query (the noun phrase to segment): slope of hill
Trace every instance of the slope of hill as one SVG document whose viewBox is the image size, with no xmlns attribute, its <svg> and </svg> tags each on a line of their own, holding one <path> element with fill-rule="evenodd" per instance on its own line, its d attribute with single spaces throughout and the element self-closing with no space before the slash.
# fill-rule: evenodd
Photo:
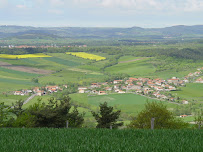
<svg viewBox="0 0 203 152">
<path fill-rule="evenodd" d="M 156 39 L 162 39 L 165 37 L 187 37 L 191 36 L 196 37 L 202 37 L 203 33 L 203 25 L 188 26 L 178 25 L 180 26 L 175 26 L 163 28 L 142 28 L 138 27 L 126 28 L 100 28 L 94 27 L 96 28 L 82 27 L 51 27 L 53 28 L 47 27 L 35 27 L 13 26 L 0 26 L 0 31 L 1 35 L 0 38 L 17 37 L 21 37 L 24 35 L 33 35 L 33 34 L 41 36 L 44 35 L 45 37 L 48 36 L 52 37 L 81 38 L 125 38 L 146 37 Z"/>
</svg>

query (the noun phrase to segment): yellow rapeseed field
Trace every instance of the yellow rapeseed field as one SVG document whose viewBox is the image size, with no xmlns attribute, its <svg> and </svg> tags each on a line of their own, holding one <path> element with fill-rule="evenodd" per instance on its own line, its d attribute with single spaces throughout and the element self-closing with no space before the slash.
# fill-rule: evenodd
<svg viewBox="0 0 203 152">
<path fill-rule="evenodd" d="M 74 55 L 78 57 L 84 58 L 85 59 L 96 60 L 97 61 L 104 60 L 107 58 L 100 56 L 96 55 L 83 52 L 66 52 L 66 54 Z"/>
<path fill-rule="evenodd" d="M 32 58 L 47 57 L 52 57 L 47 55 L 46 55 L 42 53 L 39 53 L 35 54 L 31 54 L 17 55 L 4 54 L 0 54 L 0 58 L 13 59 L 17 59 Z"/>
</svg>

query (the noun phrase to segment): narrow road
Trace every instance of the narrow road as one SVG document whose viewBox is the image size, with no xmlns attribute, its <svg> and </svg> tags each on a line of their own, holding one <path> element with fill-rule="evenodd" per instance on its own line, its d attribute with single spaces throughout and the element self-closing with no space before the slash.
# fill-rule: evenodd
<svg viewBox="0 0 203 152">
<path fill-rule="evenodd" d="M 29 102 L 31 100 L 36 96 L 37 96 L 37 94 L 33 94 L 33 95 L 29 97 L 25 100 L 23 104 L 25 104 Z"/>
</svg>

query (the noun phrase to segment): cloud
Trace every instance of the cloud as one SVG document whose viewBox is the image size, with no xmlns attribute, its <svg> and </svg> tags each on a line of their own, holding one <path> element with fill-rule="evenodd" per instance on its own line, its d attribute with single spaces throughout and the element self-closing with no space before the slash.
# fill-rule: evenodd
<svg viewBox="0 0 203 152">
<path fill-rule="evenodd" d="M 65 4 L 65 0 L 50 0 L 51 5 L 54 6 L 63 6 Z"/>
<path fill-rule="evenodd" d="M 189 11 L 203 11 L 203 1 L 201 0 L 69 0 L 71 1 L 78 5 L 93 5 L 93 3 L 95 7 L 99 7 L 98 6 L 108 9 L 112 9 L 131 10 L 142 12 L 149 11 L 162 11 L 167 12 L 165 11 L 171 12 L 176 11 L 174 12 Z"/>
<path fill-rule="evenodd" d="M 7 6 L 8 2 L 8 0 L 0 0 L 0 8 L 3 8 Z"/>
<path fill-rule="evenodd" d="M 59 15 L 63 14 L 64 12 L 60 10 L 55 9 L 52 9 L 48 10 L 48 13 Z"/>
<path fill-rule="evenodd" d="M 16 7 L 20 9 L 24 9 L 28 7 L 25 5 L 16 5 Z"/>
<path fill-rule="evenodd" d="M 187 0 L 187 1 L 185 5 L 184 10 L 188 12 L 201 11 L 203 11 L 203 1 L 201 0 Z"/>
</svg>

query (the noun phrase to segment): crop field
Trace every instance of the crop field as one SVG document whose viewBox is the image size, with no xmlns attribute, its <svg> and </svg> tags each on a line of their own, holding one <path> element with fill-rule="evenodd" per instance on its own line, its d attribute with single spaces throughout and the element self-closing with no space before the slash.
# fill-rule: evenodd
<svg viewBox="0 0 203 152">
<path fill-rule="evenodd" d="M 48 57 L 52 57 L 47 55 L 40 53 L 37 54 L 31 54 L 17 55 L 4 54 L 0 54 L 0 58 L 11 59 L 17 59 L 32 58 L 37 58 Z"/>
<path fill-rule="evenodd" d="M 50 57 L 52 58 L 45 58 L 46 60 L 58 63 L 59 64 L 60 64 L 73 67 L 74 66 L 79 66 L 80 64 L 80 63 L 69 60 L 67 60 L 55 57 Z"/>
<path fill-rule="evenodd" d="M 126 129 L 122 130 L 92 129 L 51 129 L 45 128 L 37 129 L 9 128 L 2 128 L 0 131 L 1 140 L 0 138 L 0 151 L 5 152 L 32 152 L 41 151 L 46 152 L 50 151 L 71 152 L 86 152 L 90 151 L 99 152 L 141 152 L 139 151 L 148 152 L 154 151 L 161 152 L 167 151 L 178 152 L 184 152 L 188 151 L 193 152 L 198 152 L 202 151 L 203 147 L 202 142 L 203 130 L 153 130 L 155 131 L 147 130 L 130 130 Z"/>
<path fill-rule="evenodd" d="M 92 60 L 101 61 L 99 60 L 104 60 L 107 58 L 100 56 L 96 55 L 83 52 L 68 52 L 65 54 L 72 55 L 82 58 Z"/>
<path fill-rule="evenodd" d="M 146 97 L 134 94 L 116 94 L 104 95 L 88 96 L 88 94 L 82 94 L 77 93 L 73 94 L 70 94 L 70 98 L 71 97 L 73 102 L 85 105 L 92 110 L 98 110 L 99 104 L 102 103 L 107 102 L 108 104 L 109 105 L 114 107 L 122 111 L 122 113 L 126 113 L 134 116 L 138 114 L 137 113 L 144 109 L 144 107 L 147 101 L 149 102 L 154 101 L 160 102 L 160 101 L 153 99 L 149 99 Z M 173 110 L 176 106 L 176 104 L 174 104 L 162 101 L 167 107 L 169 110 Z M 32 104 L 37 102 L 38 97 L 36 97 L 33 99 L 28 103 L 23 106 L 26 107 L 27 107 Z M 48 99 L 52 96 L 42 96 L 42 102 L 43 102 L 47 103 Z M 90 117 L 92 118 L 91 114 Z"/>
<path fill-rule="evenodd" d="M 19 90 L 26 89 L 39 85 L 39 84 L 34 83 L 29 80 L 25 80 L 13 79 L 4 78 L 0 78 L 0 93 L 4 92 L 13 91 Z"/>
<path fill-rule="evenodd" d="M 24 100 L 28 98 L 28 96 L 22 96 L 8 95 L 0 95 L 0 103 L 3 102 L 6 104 L 4 105 L 12 105 L 12 103 L 16 103 L 15 102 L 21 99 Z"/>
<path fill-rule="evenodd" d="M 203 101 L 203 84 L 195 83 L 190 83 L 185 85 L 187 86 L 185 87 L 181 87 L 181 91 L 178 91 L 174 92 L 174 95 L 179 96 L 183 98 L 185 98 L 189 100 L 195 99 L 193 100 Z"/>
<path fill-rule="evenodd" d="M 144 59 L 140 60 L 126 63 L 122 63 L 112 66 L 108 68 L 106 68 L 106 72 L 113 73 L 125 73 L 131 76 L 142 76 L 149 75 L 155 72 L 156 70 L 156 69 L 152 64 L 148 62 L 150 60 L 148 59 Z"/>
<path fill-rule="evenodd" d="M 58 84 L 65 84 L 69 82 L 72 82 L 82 84 L 84 82 L 95 82 L 100 80 L 105 76 L 101 74 L 95 74 L 87 73 L 87 74 L 84 72 L 80 72 L 80 69 L 79 71 L 67 70 L 63 70 L 61 71 L 47 76 L 41 77 L 39 78 L 39 82 L 43 84 L 49 83 L 50 82 L 54 82 Z"/>
<path fill-rule="evenodd" d="M 153 99 L 149 99 L 146 97 L 134 94 L 109 94 L 111 95 L 89 96 L 88 99 L 88 103 L 91 105 L 99 106 L 100 103 L 102 103 L 106 102 L 110 105 L 116 107 L 116 108 L 121 110 L 122 112 L 127 113 L 133 115 L 137 115 L 137 113 L 144 109 L 144 107 L 147 101 L 149 102 L 154 101 L 160 102 L 160 101 Z M 175 104 L 169 103 L 163 101 L 163 103 L 167 105 L 168 108 L 172 110 L 175 106 Z"/>
</svg>

